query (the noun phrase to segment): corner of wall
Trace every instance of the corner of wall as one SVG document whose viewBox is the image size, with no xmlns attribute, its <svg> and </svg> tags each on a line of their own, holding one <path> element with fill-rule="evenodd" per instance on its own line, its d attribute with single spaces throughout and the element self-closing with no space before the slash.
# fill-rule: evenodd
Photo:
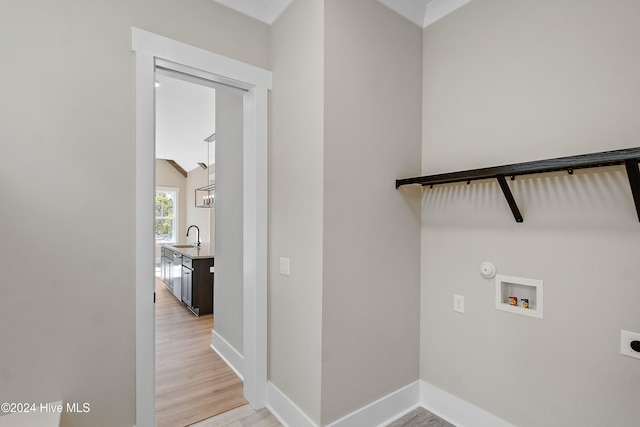
<svg viewBox="0 0 640 427">
<path fill-rule="evenodd" d="M 451 423 L 458 427 L 471 426 L 513 427 L 511 424 L 480 408 L 462 399 L 421 380 L 420 383 L 420 406 Z"/>
<path fill-rule="evenodd" d="M 227 364 L 244 382 L 243 370 L 244 371 L 244 356 L 239 352 L 213 329 L 211 333 L 212 338 L 210 346 Z"/>
</svg>

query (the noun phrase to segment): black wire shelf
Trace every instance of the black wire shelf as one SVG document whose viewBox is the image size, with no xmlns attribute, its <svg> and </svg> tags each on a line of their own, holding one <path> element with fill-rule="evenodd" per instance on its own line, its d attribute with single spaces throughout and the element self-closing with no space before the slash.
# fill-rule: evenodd
<svg viewBox="0 0 640 427">
<path fill-rule="evenodd" d="M 571 174 L 578 169 L 593 168 L 625 164 L 626 169 L 638 217 L 640 221 L 640 172 L 638 165 L 640 158 L 640 147 L 633 148 L 543 160 L 470 170 L 417 177 L 401 179 L 396 180 L 395 189 L 405 185 L 416 184 L 424 186 L 429 186 L 463 182 L 470 183 L 475 180 L 493 179 L 497 180 L 516 221 L 520 223 L 524 221 L 506 180 L 506 176 L 513 180 L 516 176 L 561 171 L 566 171 Z"/>
</svg>

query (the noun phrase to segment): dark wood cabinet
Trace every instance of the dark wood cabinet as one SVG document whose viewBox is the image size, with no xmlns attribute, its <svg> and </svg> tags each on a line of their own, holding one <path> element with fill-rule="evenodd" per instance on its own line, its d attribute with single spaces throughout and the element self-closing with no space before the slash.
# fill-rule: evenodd
<svg viewBox="0 0 640 427">
<path fill-rule="evenodd" d="M 213 313 L 213 285 L 214 275 L 212 271 L 214 264 L 213 254 L 204 244 L 202 248 L 165 246 L 161 248 L 161 278 L 177 299 L 183 302 L 196 316 Z"/>
<path fill-rule="evenodd" d="M 182 302 L 196 315 L 200 315 L 213 313 L 213 274 L 210 269 L 214 264 L 213 258 L 191 258 L 187 256 L 183 256 L 182 260 L 181 295 Z"/>
</svg>

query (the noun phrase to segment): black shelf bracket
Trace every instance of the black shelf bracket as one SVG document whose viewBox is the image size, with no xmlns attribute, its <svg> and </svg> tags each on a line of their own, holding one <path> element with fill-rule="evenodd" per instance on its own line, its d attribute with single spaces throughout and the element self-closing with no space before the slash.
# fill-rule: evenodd
<svg viewBox="0 0 640 427">
<path fill-rule="evenodd" d="M 516 203 L 511 191 L 503 175 L 499 175 L 496 177 L 500 186 L 510 208 L 517 223 L 523 223 L 523 218 Z"/>
<path fill-rule="evenodd" d="M 523 218 L 505 178 L 507 175 L 512 181 L 517 176 L 566 170 L 570 176 L 577 169 L 602 167 L 624 164 L 626 169 L 639 221 L 640 221 L 640 170 L 638 166 L 640 159 L 640 147 L 550 159 L 520 163 L 486 168 L 401 179 L 396 180 L 396 189 L 404 185 L 418 184 L 432 188 L 437 184 L 447 184 L 459 182 L 466 182 L 470 184 L 472 180 L 493 179 L 497 180 L 516 221 L 522 224 Z"/>
<path fill-rule="evenodd" d="M 633 160 L 625 160 L 625 166 L 633 197 L 636 209 L 637 214 L 640 222 L 640 171 L 638 167 L 638 159 Z"/>
</svg>

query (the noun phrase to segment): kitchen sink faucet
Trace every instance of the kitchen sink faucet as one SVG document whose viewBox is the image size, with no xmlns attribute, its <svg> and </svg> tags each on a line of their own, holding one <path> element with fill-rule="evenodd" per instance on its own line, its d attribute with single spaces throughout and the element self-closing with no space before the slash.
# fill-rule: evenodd
<svg viewBox="0 0 640 427">
<path fill-rule="evenodd" d="M 197 232 L 197 239 L 196 244 L 198 247 L 201 246 L 200 235 L 200 231 L 198 226 L 194 225 L 190 225 L 187 230 L 186 236 L 188 237 L 189 236 L 189 232 L 192 227 L 195 227 Z"/>
</svg>

